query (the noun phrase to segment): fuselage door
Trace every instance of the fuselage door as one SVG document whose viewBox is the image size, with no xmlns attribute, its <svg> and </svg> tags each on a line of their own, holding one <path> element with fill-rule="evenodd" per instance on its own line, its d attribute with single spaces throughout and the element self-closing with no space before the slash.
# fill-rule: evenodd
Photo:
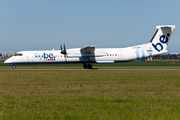
<svg viewBox="0 0 180 120">
<path fill-rule="evenodd" d="M 122 56 L 120 55 L 122 55 L 120 50 L 119 52 L 118 50 L 117 55 L 117 59 L 120 60 L 122 59 Z"/>
<path fill-rule="evenodd" d="M 33 56 L 31 52 L 29 52 L 28 55 L 28 60 L 29 62 L 33 62 Z"/>
</svg>

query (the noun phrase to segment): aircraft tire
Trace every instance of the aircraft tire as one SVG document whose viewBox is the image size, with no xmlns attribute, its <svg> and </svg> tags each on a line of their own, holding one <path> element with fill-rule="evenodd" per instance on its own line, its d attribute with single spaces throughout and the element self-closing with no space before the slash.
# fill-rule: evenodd
<svg viewBox="0 0 180 120">
<path fill-rule="evenodd" d="M 87 69 L 88 67 L 87 63 L 86 65 L 85 63 L 83 66 L 84 69 Z"/>
<path fill-rule="evenodd" d="M 88 69 L 92 69 L 92 65 L 90 64 L 88 64 Z"/>
<path fill-rule="evenodd" d="M 12 68 L 15 69 L 17 67 L 14 65 L 12 65 Z"/>
</svg>

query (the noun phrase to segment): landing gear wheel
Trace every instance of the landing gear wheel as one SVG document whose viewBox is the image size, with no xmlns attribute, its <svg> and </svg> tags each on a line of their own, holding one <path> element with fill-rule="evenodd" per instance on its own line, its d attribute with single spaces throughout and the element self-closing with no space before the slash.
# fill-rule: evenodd
<svg viewBox="0 0 180 120">
<path fill-rule="evenodd" d="M 90 64 L 88 64 L 88 69 L 92 69 L 92 65 Z"/>
<path fill-rule="evenodd" d="M 87 63 L 86 65 L 85 63 L 83 66 L 84 69 L 87 69 L 88 67 Z"/>
<path fill-rule="evenodd" d="M 14 65 L 12 65 L 12 68 L 15 69 L 17 67 Z"/>
</svg>

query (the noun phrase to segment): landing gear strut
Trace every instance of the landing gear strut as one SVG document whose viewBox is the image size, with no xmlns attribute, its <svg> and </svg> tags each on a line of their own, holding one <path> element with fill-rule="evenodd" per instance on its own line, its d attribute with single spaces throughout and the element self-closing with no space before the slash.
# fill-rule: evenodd
<svg viewBox="0 0 180 120">
<path fill-rule="evenodd" d="M 90 64 L 88 64 L 84 63 L 83 68 L 85 69 L 89 68 L 87 69 L 92 69 L 92 65 Z"/>
<path fill-rule="evenodd" d="M 12 68 L 15 69 L 17 67 L 14 65 L 12 65 Z"/>
</svg>

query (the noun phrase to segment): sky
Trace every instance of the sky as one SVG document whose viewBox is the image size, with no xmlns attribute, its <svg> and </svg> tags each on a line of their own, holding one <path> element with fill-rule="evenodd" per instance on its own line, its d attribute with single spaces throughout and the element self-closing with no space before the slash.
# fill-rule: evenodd
<svg viewBox="0 0 180 120">
<path fill-rule="evenodd" d="M 180 0 L 152 0 L 146 1 L 140 0 L 134 1 L 136 0 L 0 0 L 0 53 L 4 52 L 28 50 L 43 50 L 60 49 L 60 44 L 65 44 L 67 49 L 70 48 L 83 48 L 93 44 L 97 48 L 118 48 L 125 47 L 147 43 L 150 41 L 156 30 L 156 26 L 161 25 L 176 25 L 168 45 L 168 49 L 170 53 L 180 53 L 180 13 L 179 15 L 180 7 Z"/>
</svg>

